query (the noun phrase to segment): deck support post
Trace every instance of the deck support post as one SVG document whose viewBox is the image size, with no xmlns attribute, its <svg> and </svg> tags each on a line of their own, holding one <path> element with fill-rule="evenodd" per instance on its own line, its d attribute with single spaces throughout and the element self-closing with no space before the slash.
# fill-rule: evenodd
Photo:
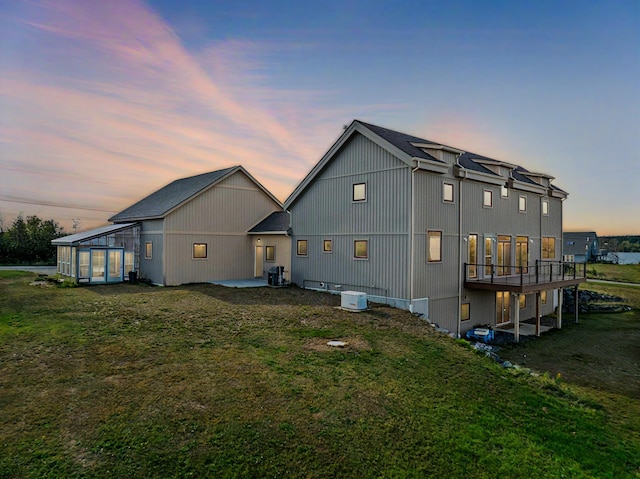
<svg viewBox="0 0 640 479">
<path fill-rule="evenodd" d="M 519 341 L 520 333 L 520 326 L 519 322 L 520 310 L 519 306 L 520 298 L 520 294 L 513 294 L 513 302 L 512 309 L 514 317 L 514 338 L 516 343 L 520 342 Z"/>
<path fill-rule="evenodd" d="M 558 297 L 557 318 L 557 322 L 556 326 L 558 330 L 562 328 L 562 319 L 563 297 L 563 288 L 558 289 Z"/>
<path fill-rule="evenodd" d="M 579 316 L 579 290 L 578 292 L 579 285 L 575 285 L 574 290 L 574 310 L 575 308 L 574 317 L 574 322 L 578 324 Z"/>
<path fill-rule="evenodd" d="M 537 337 L 541 336 L 540 335 L 541 313 L 541 295 L 540 291 L 537 291 L 535 296 L 536 304 L 536 325 L 535 332 Z"/>
</svg>

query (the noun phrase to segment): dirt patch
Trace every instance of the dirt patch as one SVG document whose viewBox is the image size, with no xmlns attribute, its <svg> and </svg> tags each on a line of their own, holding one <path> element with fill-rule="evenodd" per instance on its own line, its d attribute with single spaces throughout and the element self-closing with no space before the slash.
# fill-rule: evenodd
<svg viewBox="0 0 640 479">
<path fill-rule="evenodd" d="M 367 351 L 372 349 L 368 341 L 358 336 L 349 336 L 351 337 L 331 338 L 311 338 L 305 341 L 304 349 L 319 352 L 325 352 L 338 350 L 349 351 Z M 345 346 L 337 347 L 328 345 L 328 341 L 341 341 L 345 343 Z"/>
</svg>

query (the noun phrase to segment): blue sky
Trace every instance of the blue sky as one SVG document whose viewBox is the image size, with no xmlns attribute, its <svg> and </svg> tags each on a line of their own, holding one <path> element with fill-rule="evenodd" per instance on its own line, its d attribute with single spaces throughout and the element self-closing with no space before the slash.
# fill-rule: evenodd
<svg viewBox="0 0 640 479">
<path fill-rule="evenodd" d="M 354 118 L 427 138 L 556 176 L 555 183 L 570 193 L 564 209 L 565 230 L 592 229 L 601 234 L 640 234 L 640 165 L 640 1 L 593 1 L 258 2 L 170 1 L 0 0 L 0 216 L 7 225 L 19 213 L 57 219 L 68 231 L 75 217 L 83 230 L 106 223 L 106 218 L 174 179 L 241 163 L 282 201 Z"/>
</svg>

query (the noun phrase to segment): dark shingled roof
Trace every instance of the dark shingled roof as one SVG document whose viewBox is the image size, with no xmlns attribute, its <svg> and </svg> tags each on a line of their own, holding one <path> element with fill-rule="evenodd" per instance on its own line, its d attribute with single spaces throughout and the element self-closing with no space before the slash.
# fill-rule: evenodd
<svg viewBox="0 0 640 479">
<path fill-rule="evenodd" d="M 285 232 L 290 228 L 290 214 L 286 211 L 276 211 L 271 214 L 247 232 L 252 233 L 282 232 Z"/>
<path fill-rule="evenodd" d="M 177 180 L 160 189 L 119 213 L 108 219 L 112 222 L 132 221 L 150 218 L 159 218 L 164 216 L 170 211 L 199 192 L 205 189 L 235 169 L 240 167 L 236 166 L 228 168 Z"/>
</svg>

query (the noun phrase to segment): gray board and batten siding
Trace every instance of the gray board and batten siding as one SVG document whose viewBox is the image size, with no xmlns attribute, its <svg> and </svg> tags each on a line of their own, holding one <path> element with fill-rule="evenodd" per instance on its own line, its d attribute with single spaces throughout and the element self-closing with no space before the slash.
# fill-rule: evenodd
<svg viewBox="0 0 640 479">
<path fill-rule="evenodd" d="M 560 259 L 563 191 L 549 184 L 550 177 L 529 172 L 522 168 L 355 120 L 285 202 L 285 208 L 291 212 L 292 230 L 292 281 L 304 287 L 337 291 L 351 289 L 367 292 L 372 299 L 419 312 L 446 329 L 460 333 L 472 327 L 476 322 L 491 323 L 496 317 L 496 294 L 491 291 L 468 290 L 462 287 L 465 278 L 464 263 L 469 261 L 468 234 L 478 235 L 477 263 L 482 263 L 485 253 L 485 238 L 492 238 L 491 255 L 495 262 L 497 235 L 507 235 L 511 238 L 510 257 L 516 258 L 516 236 L 526 236 L 529 265 L 542 258 L 541 237 L 555 237 L 556 249 L 555 259 Z M 442 236 L 442 261 L 428 262 L 428 231 L 440 232 Z M 355 240 L 367 240 L 368 259 L 354 258 Z M 461 302 L 471 303 L 472 319 L 460 325 Z M 353 200 L 353 184 L 366 184 L 366 200 Z M 453 201 L 443 201 L 444 182 L 453 186 Z M 297 254 L 297 240 L 308 241 L 307 255 Z M 484 190 L 492 191 L 492 207 L 483 206 Z M 521 314 L 531 314 L 534 301 L 528 301 Z M 520 196 L 526 197 L 526 212 L 519 211 Z M 554 300 L 542 306 L 543 313 L 552 312 Z M 332 252 L 323 251 L 324 240 L 332 241 Z M 543 199 L 549 206 L 547 216 L 540 213 Z M 509 197 L 501 197 L 502 185 L 508 186 Z"/>
<path fill-rule="evenodd" d="M 242 279 L 253 277 L 254 254 L 251 237 L 246 234 L 248 230 L 271 213 L 282 210 L 282 204 L 243 168 L 238 166 L 175 181 L 111 218 L 113 222 L 135 218 L 142 223 L 140 276 L 157 284 L 172 285 L 230 279 Z M 194 257 L 194 248 L 196 244 L 206 245 L 206 257 Z M 150 258 L 145 254 L 148 242 L 152 244 Z"/>
</svg>

